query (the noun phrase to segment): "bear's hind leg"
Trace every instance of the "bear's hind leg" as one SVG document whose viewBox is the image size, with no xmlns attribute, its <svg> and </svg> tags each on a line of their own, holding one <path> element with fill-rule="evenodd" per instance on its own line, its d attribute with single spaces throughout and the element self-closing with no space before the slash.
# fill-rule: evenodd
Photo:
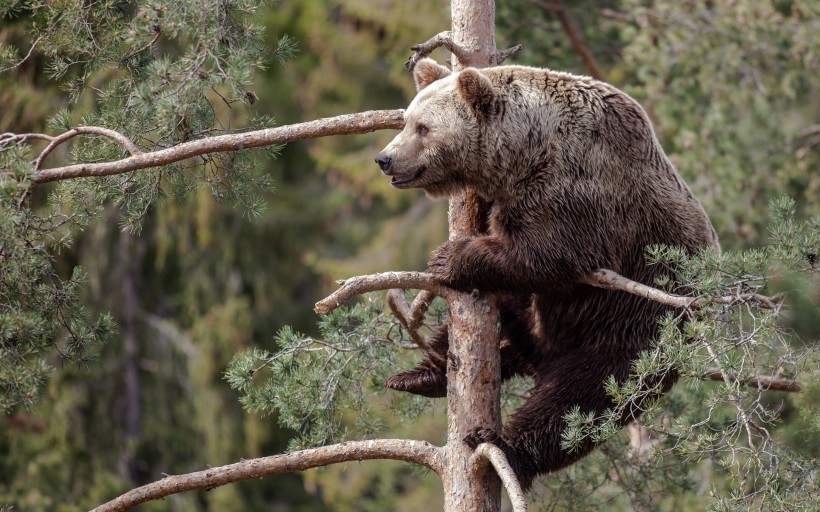
<svg viewBox="0 0 820 512">
<path fill-rule="evenodd" d="M 561 469 L 579 460 L 594 449 L 594 444 L 588 439 L 571 453 L 561 448 L 561 436 L 566 426 L 564 416 L 576 405 L 580 406 L 582 412 L 594 411 L 599 414 L 613 405 L 604 390 L 604 382 L 609 375 L 614 375 L 620 383 L 627 377 L 632 362 L 626 358 L 619 360 L 611 357 L 604 361 L 592 351 L 576 350 L 548 362 L 539 373 L 543 376 L 536 382 L 526 403 L 512 415 L 500 434 L 488 429 L 477 429 L 463 440 L 473 448 L 484 442 L 495 444 L 505 453 L 523 488 L 528 489 L 537 475 Z"/>
<path fill-rule="evenodd" d="M 537 345 L 530 331 L 527 305 L 529 297 L 507 296 L 502 298 L 499 305 L 501 324 L 501 345 L 500 349 L 502 380 L 521 374 L 534 375 L 533 362 L 541 359 L 537 353 Z M 427 358 L 410 370 L 393 375 L 385 382 L 388 388 L 429 397 L 445 397 L 447 384 L 446 373 L 448 347 L 448 323 L 440 326 L 430 338 Z"/>
</svg>

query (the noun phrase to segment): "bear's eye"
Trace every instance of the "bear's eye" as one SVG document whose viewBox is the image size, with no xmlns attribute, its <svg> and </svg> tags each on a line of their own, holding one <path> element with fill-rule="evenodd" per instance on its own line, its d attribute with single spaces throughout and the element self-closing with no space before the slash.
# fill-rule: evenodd
<svg viewBox="0 0 820 512">
<path fill-rule="evenodd" d="M 420 136 L 425 136 L 429 132 L 429 128 L 426 125 L 419 123 L 416 127 L 417 134 Z"/>
</svg>

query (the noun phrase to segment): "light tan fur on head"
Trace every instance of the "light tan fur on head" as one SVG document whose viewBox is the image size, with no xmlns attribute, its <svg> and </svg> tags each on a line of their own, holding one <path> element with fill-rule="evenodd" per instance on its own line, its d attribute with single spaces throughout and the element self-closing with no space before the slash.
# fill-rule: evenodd
<svg viewBox="0 0 820 512">
<path fill-rule="evenodd" d="M 424 58 L 417 63 L 414 69 L 414 75 L 417 91 L 420 91 L 424 89 L 432 83 L 451 74 L 451 71 L 447 68 L 439 64 L 432 59 L 428 58 Z"/>
<path fill-rule="evenodd" d="M 459 73 L 457 81 L 460 94 L 465 101 L 472 109 L 477 116 L 483 117 L 491 114 L 495 103 L 496 96 L 492 84 L 488 78 L 472 68 L 468 68 Z"/>
</svg>

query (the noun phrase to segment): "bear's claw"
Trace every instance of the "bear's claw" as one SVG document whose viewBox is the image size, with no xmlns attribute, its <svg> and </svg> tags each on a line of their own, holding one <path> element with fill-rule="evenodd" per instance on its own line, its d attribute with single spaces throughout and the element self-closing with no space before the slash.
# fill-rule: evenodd
<svg viewBox="0 0 820 512">
<path fill-rule="evenodd" d="M 386 387 L 399 391 L 407 392 L 432 398 L 446 397 L 446 376 L 441 373 L 429 368 L 421 367 L 417 367 L 410 370 L 393 375 L 386 382 Z"/>
<path fill-rule="evenodd" d="M 484 428 L 476 428 L 463 439 L 464 442 L 474 450 L 479 445 L 483 443 L 489 443 L 503 449 L 507 447 L 506 443 L 494 429 Z"/>
</svg>

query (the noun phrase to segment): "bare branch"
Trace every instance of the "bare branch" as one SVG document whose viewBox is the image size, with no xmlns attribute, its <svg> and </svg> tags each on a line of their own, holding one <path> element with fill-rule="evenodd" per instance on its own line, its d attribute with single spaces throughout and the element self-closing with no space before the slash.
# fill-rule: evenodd
<svg viewBox="0 0 820 512">
<path fill-rule="evenodd" d="M 516 44 L 515 46 L 511 47 L 499 52 L 495 52 L 494 54 L 490 56 L 490 65 L 493 66 L 501 65 L 508 58 L 514 55 L 524 48 L 522 44 Z"/>
<path fill-rule="evenodd" d="M 411 312 L 410 321 L 410 325 L 414 328 L 418 328 L 421 324 L 424 317 L 430 305 L 436 296 L 433 292 L 426 290 L 421 290 L 414 299 L 413 303 L 410 307 Z"/>
<path fill-rule="evenodd" d="M 130 152 L 132 156 L 141 155 L 142 152 L 132 141 L 122 134 L 113 130 L 101 127 L 91 126 L 84 126 L 71 129 L 61 135 L 53 137 L 45 136 L 49 137 L 50 143 L 41 153 L 35 161 L 34 167 L 36 171 L 40 170 L 43 161 L 56 147 L 65 142 L 78 135 L 85 134 L 99 135 L 111 138 L 119 142 Z"/>
<path fill-rule="evenodd" d="M 619 22 L 632 24 L 637 22 L 634 16 L 616 11 L 611 9 L 603 8 L 598 11 L 601 16 L 605 18 L 611 19 Z"/>
<path fill-rule="evenodd" d="M 0 152 L 7 150 L 12 145 L 24 143 L 30 139 L 44 140 L 51 141 L 55 138 L 46 134 L 34 133 L 17 134 L 9 132 L 4 133 L 0 134 Z"/>
<path fill-rule="evenodd" d="M 487 465 L 492 465 L 499 476 L 506 490 L 511 502 L 513 508 L 513 512 L 527 512 L 527 504 L 524 493 L 516 476 L 502 450 L 493 444 L 483 443 L 477 446 L 469 462 L 473 472 L 477 476 L 484 471 Z"/>
<path fill-rule="evenodd" d="M 0 69 L 0 73 L 12 70 L 17 68 L 26 62 L 32 55 L 35 48 L 40 41 L 44 38 L 46 34 L 41 34 L 35 39 L 26 55 L 19 61 L 15 64 L 11 66 L 4 68 Z"/>
<path fill-rule="evenodd" d="M 712 304 L 734 305 L 745 302 L 755 302 L 762 308 L 774 310 L 778 309 L 781 305 L 770 298 L 759 294 L 751 293 L 738 294 L 733 296 L 696 298 L 671 294 L 665 292 L 628 279 L 610 270 L 598 269 L 582 281 L 592 286 L 606 289 L 623 291 L 663 304 L 679 308 L 695 309 Z"/>
<path fill-rule="evenodd" d="M 745 385 L 759 389 L 792 392 L 801 392 L 804 386 L 797 380 L 774 376 L 759 376 L 737 379 L 730 375 L 725 375 L 718 369 L 710 369 L 706 375 L 709 380 L 723 382 L 727 379 L 730 381 L 735 380 Z"/>
<path fill-rule="evenodd" d="M 427 290 L 446 299 L 451 295 L 451 290 L 436 283 L 430 274 L 419 272 L 386 272 L 384 273 L 353 277 L 339 282 L 342 286 L 328 297 L 316 303 L 314 311 L 319 314 L 327 314 L 340 306 L 355 296 L 363 293 L 394 288 L 407 288 Z"/>
<path fill-rule="evenodd" d="M 278 474 L 289 473 L 342 462 L 381 459 L 399 460 L 426 466 L 438 474 L 444 472 L 439 455 L 441 449 L 424 441 L 394 439 L 355 441 L 283 454 L 241 461 L 236 463 L 181 475 L 173 475 L 132 490 L 96 508 L 92 512 L 124 511 L 142 503 L 159 499 L 170 495 L 193 490 L 207 490 L 234 482 Z"/>
<path fill-rule="evenodd" d="M 440 47 L 445 47 L 456 56 L 460 63 L 465 66 L 469 65 L 471 58 L 471 52 L 464 48 L 454 42 L 450 31 L 444 31 L 435 35 L 426 42 L 412 46 L 411 48 L 415 53 L 409 57 L 405 64 L 406 70 L 412 71 L 419 60 L 429 55 L 431 52 Z"/>
<path fill-rule="evenodd" d="M 148 43 L 129 52 L 119 60 L 123 62 L 153 46 L 162 34 L 161 28 L 157 25 L 155 25 L 155 36 Z"/>
<path fill-rule="evenodd" d="M 582 33 L 570 16 L 568 9 L 562 0 L 553 0 L 552 4 L 541 0 L 525 0 L 525 2 L 540 9 L 553 14 L 557 17 L 577 54 L 580 56 L 593 78 L 600 80 L 604 80 L 604 75 L 599 65 L 586 44 Z"/>
<path fill-rule="evenodd" d="M 403 289 L 389 289 L 387 296 L 387 303 L 394 315 L 406 329 L 410 336 L 419 348 L 426 351 L 428 347 L 427 343 L 423 336 L 418 332 L 418 325 L 412 325 L 413 311 L 404 294 Z"/>
<path fill-rule="evenodd" d="M 204 138 L 157 151 L 136 154 L 128 158 L 112 162 L 79 164 L 37 171 L 34 181 L 41 183 L 83 177 L 112 175 L 174 163 L 202 154 L 224 152 L 283 144 L 290 142 L 333 135 L 359 134 L 384 129 L 401 129 L 404 125 L 403 110 L 380 110 L 344 115 L 291 125 L 241 133 Z M 0 137 L 0 146 L 2 146 L 7 133 Z M 31 134 L 27 134 L 29 138 L 34 138 Z"/>
</svg>

